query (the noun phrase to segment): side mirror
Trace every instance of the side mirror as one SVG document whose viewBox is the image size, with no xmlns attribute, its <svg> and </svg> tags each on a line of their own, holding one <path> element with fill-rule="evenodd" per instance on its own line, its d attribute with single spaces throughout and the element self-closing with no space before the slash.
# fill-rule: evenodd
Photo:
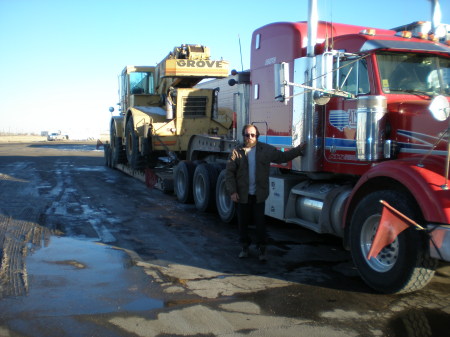
<svg viewBox="0 0 450 337">
<path fill-rule="evenodd" d="M 282 102 L 287 101 L 286 97 L 289 96 L 289 85 L 288 87 L 289 79 L 289 64 L 284 62 L 280 64 L 274 64 L 274 73 L 275 95 L 275 100 Z"/>
<path fill-rule="evenodd" d="M 315 91 L 313 95 L 313 99 L 315 104 L 319 105 L 323 105 L 327 104 L 330 100 L 331 96 L 329 94 L 317 91 Z"/>
<path fill-rule="evenodd" d="M 109 109 L 110 113 L 114 112 L 114 107 L 109 107 Z"/>
<path fill-rule="evenodd" d="M 333 57 L 334 57 L 332 52 L 327 52 L 323 54 L 316 57 L 316 70 L 317 86 L 322 89 L 327 90 L 333 90 Z"/>
</svg>

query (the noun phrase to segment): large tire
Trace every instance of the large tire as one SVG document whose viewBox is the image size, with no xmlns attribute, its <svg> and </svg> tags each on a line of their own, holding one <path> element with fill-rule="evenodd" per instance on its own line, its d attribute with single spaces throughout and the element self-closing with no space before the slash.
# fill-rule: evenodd
<svg viewBox="0 0 450 337">
<path fill-rule="evenodd" d="M 231 199 L 225 185 L 225 177 L 226 171 L 224 168 L 220 173 L 217 180 L 216 189 L 216 206 L 218 213 L 220 217 L 223 222 L 228 223 L 232 222 L 235 217 L 236 212 L 234 203 Z"/>
<path fill-rule="evenodd" d="M 379 292 L 390 294 L 408 293 L 421 289 L 432 279 L 437 262 L 427 255 L 425 234 L 411 227 L 402 232 L 393 243 L 383 248 L 376 258 L 366 259 L 381 217 L 382 206 L 379 200 L 384 200 L 396 209 L 416 221 L 420 221 L 421 215 L 418 207 L 409 195 L 395 190 L 382 190 L 370 194 L 363 198 L 356 208 L 351 220 L 350 235 L 350 246 L 353 260 L 361 276 L 369 286 Z"/>
<path fill-rule="evenodd" d="M 110 144 L 105 144 L 104 147 L 104 154 L 105 166 L 110 167 L 111 167 L 111 149 Z"/>
<path fill-rule="evenodd" d="M 139 152 L 139 139 L 137 134 L 134 129 L 133 119 L 130 117 L 126 125 L 125 136 L 125 147 L 126 157 L 129 164 L 132 169 L 143 169 L 145 165 L 145 161 L 143 156 Z"/>
<path fill-rule="evenodd" d="M 117 164 L 121 164 L 126 162 L 126 156 L 125 151 L 122 144 L 122 138 L 117 136 L 117 132 L 114 123 L 111 124 L 110 135 L 110 141 L 111 161 L 110 166 L 114 168 Z"/>
<path fill-rule="evenodd" d="M 192 194 L 193 179 L 195 168 L 195 164 L 190 161 L 180 161 L 176 166 L 174 170 L 174 190 L 178 200 L 183 203 L 189 203 L 193 201 L 193 192 Z"/>
<path fill-rule="evenodd" d="M 210 211 L 214 210 L 215 206 L 215 194 L 217 178 L 219 172 L 217 166 L 208 163 L 204 163 L 197 166 L 194 173 L 193 180 L 193 196 L 196 207 L 199 211 L 203 212 Z"/>
</svg>

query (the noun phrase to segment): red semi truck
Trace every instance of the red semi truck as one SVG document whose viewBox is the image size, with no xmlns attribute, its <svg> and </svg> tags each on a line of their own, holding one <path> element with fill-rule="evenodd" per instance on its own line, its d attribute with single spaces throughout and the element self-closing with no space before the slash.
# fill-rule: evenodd
<svg viewBox="0 0 450 337">
<path fill-rule="evenodd" d="M 364 280 L 376 290 L 391 293 L 411 291 L 423 287 L 432 276 L 436 259 L 450 260 L 450 194 L 447 183 L 448 167 L 448 114 L 450 58 L 450 47 L 420 37 L 410 37 L 408 33 L 370 29 L 341 24 L 318 22 L 317 39 L 323 41 L 313 45 L 310 55 L 302 43 L 307 35 L 307 23 L 277 23 L 260 28 L 253 34 L 250 79 L 249 120 L 258 125 L 262 135 L 261 139 L 275 146 L 288 148 L 303 140 L 308 144 L 306 155 L 291 162 L 287 170 L 300 175 L 271 177 L 272 193 L 266 205 L 266 213 L 311 229 L 320 233 L 330 233 L 342 237 L 351 251 L 355 264 Z M 421 231 L 410 228 L 399 235 L 374 258 L 367 257 L 380 220 L 382 208 L 379 200 L 384 200 L 398 210 L 423 225 L 427 230 Z M 444 240 L 438 244 L 431 233 L 443 232 Z M 289 79 L 300 85 L 289 91 Z M 274 103 L 274 93 L 287 104 Z M 438 106 L 433 115 L 429 108 L 433 101 Z M 322 90 L 310 90 L 304 86 Z"/>
<path fill-rule="evenodd" d="M 435 35 L 371 28 L 313 20 L 306 22 L 286 22 L 270 24 L 256 30 L 252 37 L 250 70 L 231 80 L 237 91 L 233 94 L 238 120 L 255 124 L 261 133 L 259 140 L 287 150 L 303 142 L 307 143 L 306 154 L 285 165 L 274 166 L 274 173 L 270 178 L 270 195 L 266 203 L 266 215 L 322 233 L 329 233 L 342 238 L 345 246 L 350 249 L 356 267 L 367 284 L 379 292 L 390 293 L 404 293 L 421 289 L 430 281 L 439 260 L 450 261 L 450 229 L 449 152 L 450 46 L 439 42 Z M 216 182 L 216 208 L 223 221 L 230 221 L 233 208 L 224 186 L 222 173 Z M 391 229 L 377 235 L 379 250 L 370 252 L 380 221 L 383 208 L 381 199 L 401 214 L 383 222 Z M 196 181 L 193 168 L 193 194 L 205 198 L 204 180 L 210 186 L 215 184 L 209 177 Z M 175 170 L 175 186 L 184 186 L 185 176 L 180 179 Z M 314 6 L 310 6 L 310 18 L 316 17 Z M 397 227 L 406 222 L 407 229 L 400 232 Z M 219 95 L 219 104 L 226 97 Z M 214 153 L 221 153 L 219 145 Z M 193 159 L 204 159 L 203 154 Z"/>
</svg>

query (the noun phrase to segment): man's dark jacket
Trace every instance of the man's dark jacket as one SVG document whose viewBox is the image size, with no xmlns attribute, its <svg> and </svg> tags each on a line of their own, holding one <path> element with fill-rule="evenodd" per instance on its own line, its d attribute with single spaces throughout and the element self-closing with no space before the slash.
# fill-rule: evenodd
<svg viewBox="0 0 450 337">
<path fill-rule="evenodd" d="M 255 179 L 256 185 L 256 199 L 258 203 L 264 202 L 267 198 L 269 194 L 269 181 L 270 163 L 284 163 L 289 161 L 302 154 L 303 145 L 300 145 L 288 151 L 283 152 L 270 145 L 265 143 L 257 142 L 255 158 L 256 162 L 256 175 Z M 244 147 L 242 145 L 235 148 L 230 155 L 226 167 L 226 172 L 225 181 L 226 187 L 230 195 L 237 192 L 239 196 L 239 203 L 248 203 L 249 177 L 249 166 L 248 161 Z"/>
</svg>

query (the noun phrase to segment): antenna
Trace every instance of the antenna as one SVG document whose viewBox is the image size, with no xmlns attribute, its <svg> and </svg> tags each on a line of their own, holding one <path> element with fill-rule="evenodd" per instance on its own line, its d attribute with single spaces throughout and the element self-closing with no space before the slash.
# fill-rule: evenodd
<svg viewBox="0 0 450 337">
<path fill-rule="evenodd" d="M 243 67 L 242 52 L 241 43 L 240 36 L 238 33 L 239 46 L 240 52 L 241 64 L 241 68 L 242 72 L 244 71 Z"/>
<path fill-rule="evenodd" d="M 331 49 L 334 49 L 334 42 L 333 25 L 333 2 L 330 1 L 330 24 L 331 42 Z"/>
</svg>

